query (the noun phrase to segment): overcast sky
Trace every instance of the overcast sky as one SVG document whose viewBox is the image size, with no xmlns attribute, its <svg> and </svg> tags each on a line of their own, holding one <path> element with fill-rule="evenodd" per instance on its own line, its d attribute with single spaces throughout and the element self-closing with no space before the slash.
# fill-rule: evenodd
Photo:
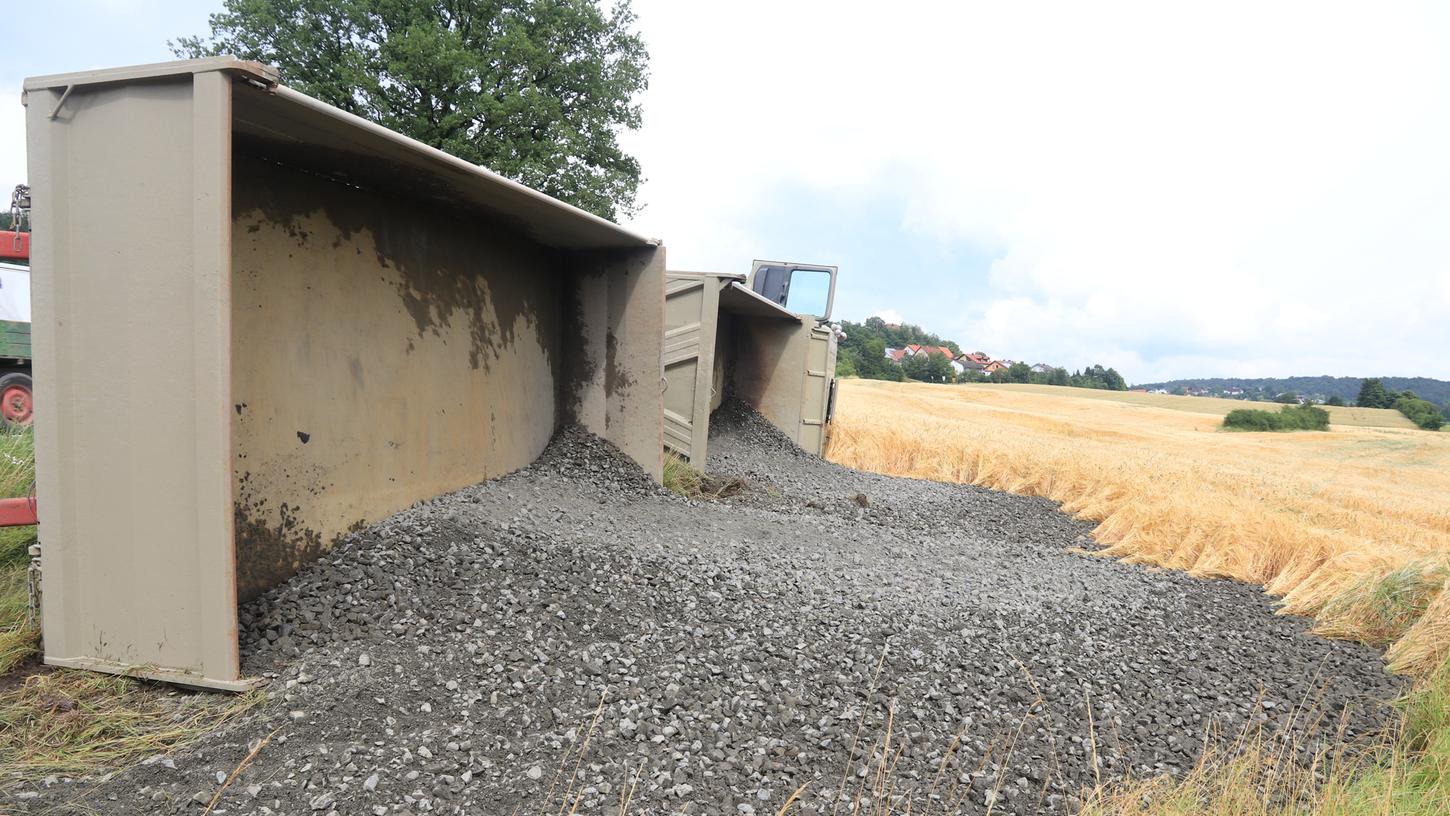
<svg viewBox="0 0 1450 816">
<path fill-rule="evenodd" d="M 1450 6 L 1430 3 L 944 3 L 901 0 L 892 3 L 635 0 L 652 59 L 643 130 L 626 138 L 648 176 L 633 228 L 666 241 L 671 268 L 743 271 L 754 257 L 840 265 L 837 316 L 859 321 L 872 314 L 913 322 L 989 354 L 1065 365 L 1112 364 L 1138 382 L 1181 376 L 1450 375 Z M 24 75 L 167 59 L 166 38 L 203 31 L 211 3 L 54 0 L 5 10 L 5 29 L 26 32 L 0 48 L 0 83 L 13 103 L 0 106 L 0 187 L 25 176 L 19 82 Z"/>
</svg>

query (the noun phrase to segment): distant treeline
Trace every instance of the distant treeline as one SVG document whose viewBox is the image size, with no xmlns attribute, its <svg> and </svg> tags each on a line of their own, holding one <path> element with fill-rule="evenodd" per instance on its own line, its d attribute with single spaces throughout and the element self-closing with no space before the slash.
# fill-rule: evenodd
<svg viewBox="0 0 1450 816">
<path fill-rule="evenodd" d="M 1170 391 L 1189 390 L 1221 393 L 1230 389 L 1242 389 L 1246 398 L 1257 397 L 1265 401 L 1271 401 L 1278 395 L 1290 393 L 1324 401 L 1336 396 L 1346 403 L 1355 401 L 1364 378 L 1318 376 L 1313 377 L 1263 378 L 1219 378 L 1181 379 L 1164 382 L 1139 384 L 1140 387 Z M 1388 389 L 1399 392 L 1409 390 L 1422 398 L 1438 405 L 1450 404 L 1450 381 L 1419 377 L 1383 377 L 1379 380 Z"/>
<path fill-rule="evenodd" d="M 1034 371 L 1028 363 L 1019 361 L 991 375 L 971 370 L 957 374 L 946 354 L 914 355 L 900 364 L 886 357 L 886 349 L 916 345 L 947 348 L 955 358 L 964 352 L 959 344 L 910 324 L 888 324 L 880 317 L 873 317 L 860 324 L 842 320 L 842 329 L 847 335 L 838 352 L 837 375 L 896 381 L 911 380 L 942 383 L 961 382 L 1031 383 L 1110 390 L 1127 390 L 1126 380 L 1114 368 L 1097 365 L 1069 373 L 1065 368 L 1053 367 L 1046 371 Z"/>
</svg>

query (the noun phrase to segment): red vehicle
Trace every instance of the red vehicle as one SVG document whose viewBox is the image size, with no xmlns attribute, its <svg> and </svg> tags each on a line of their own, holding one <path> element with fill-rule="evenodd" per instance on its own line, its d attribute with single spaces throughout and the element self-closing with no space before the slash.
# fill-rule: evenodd
<svg viewBox="0 0 1450 816">
<path fill-rule="evenodd" d="M 29 207 L 29 188 L 19 185 L 12 196 L 10 230 L 0 231 L 0 420 L 9 425 L 29 426 L 33 416 L 33 389 L 31 367 L 30 258 L 30 233 L 18 229 Z"/>
</svg>

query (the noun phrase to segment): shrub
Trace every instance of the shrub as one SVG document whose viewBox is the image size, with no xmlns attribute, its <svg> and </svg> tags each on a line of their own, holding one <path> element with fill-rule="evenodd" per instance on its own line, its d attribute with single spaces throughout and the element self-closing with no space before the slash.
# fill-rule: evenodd
<svg viewBox="0 0 1450 816">
<path fill-rule="evenodd" d="M 1399 411 L 1422 429 L 1438 431 L 1444 423 L 1444 418 L 1440 411 L 1433 403 L 1415 396 L 1409 393 L 1404 393 L 1396 400 L 1393 407 Z"/>
<path fill-rule="evenodd" d="M 1329 423 L 1329 413 L 1320 407 L 1305 405 L 1303 406 L 1286 406 L 1278 412 L 1256 409 L 1234 409 L 1224 418 L 1223 427 L 1227 429 L 1256 432 L 1305 430 L 1327 430 Z"/>
</svg>

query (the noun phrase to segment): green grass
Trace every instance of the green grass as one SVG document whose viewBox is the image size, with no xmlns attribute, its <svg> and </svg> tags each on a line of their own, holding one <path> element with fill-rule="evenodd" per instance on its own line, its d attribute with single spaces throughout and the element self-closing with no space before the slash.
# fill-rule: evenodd
<svg viewBox="0 0 1450 816">
<path fill-rule="evenodd" d="M 39 635 L 26 622 L 28 605 L 27 570 L 30 561 L 28 548 L 36 539 L 36 527 L 0 527 L 0 674 L 8 671 L 36 650 Z M 32 495 L 34 480 L 34 457 L 33 434 L 30 429 L 0 428 L 0 498 Z"/>
</svg>

